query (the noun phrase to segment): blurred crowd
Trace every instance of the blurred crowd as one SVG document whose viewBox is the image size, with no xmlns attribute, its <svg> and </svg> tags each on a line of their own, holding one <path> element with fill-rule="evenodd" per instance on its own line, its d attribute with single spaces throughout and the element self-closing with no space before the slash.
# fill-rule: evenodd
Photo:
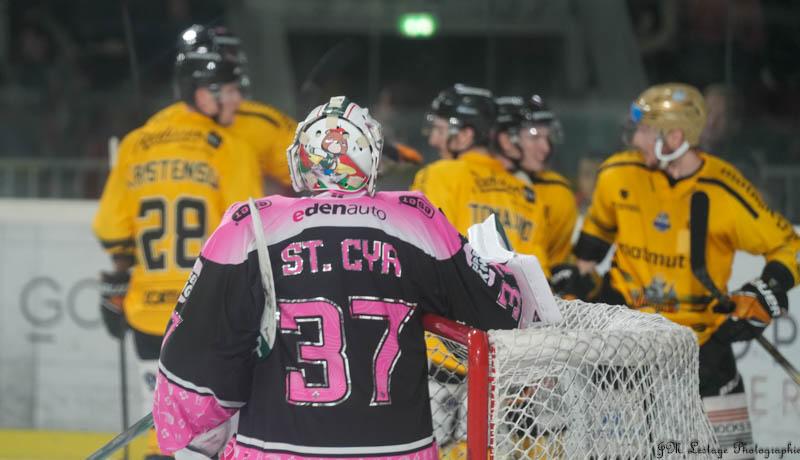
<svg viewBox="0 0 800 460">
<path fill-rule="evenodd" d="M 13 0 L 6 3 L 6 31 L 0 73 L 0 161 L 5 158 L 75 159 L 106 159 L 108 136 L 122 136 L 171 99 L 171 71 L 176 33 L 193 23 L 225 24 L 227 3 L 213 0 L 115 1 Z M 627 0 L 628 9 L 641 54 L 643 66 L 648 82 L 685 81 L 705 90 L 709 111 L 709 123 L 702 145 L 739 165 L 749 175 L 761 164 L 792 164 L 800 160 L 800 140 L 792 134 L 800 128 L 800 60 L 799 4 L 790 0 Z M 391 75 L 360 103 L 374 108 L 392 138 L 423 151 L 427 160 L 435 158 L 419 132 L 423 114 L 434 93 L 424 94 L 414 84 Z M 554 164 L 572 179 L 579 197 L 589 195 L 595 165 L 617 146 L 604 145 L 590 151 L 569 153 L 569 166 Z M 581 136 L 587 122 L 570 116 L 563 117 L 567 136 Z M 579 112 L 582 95 L 549 94 L 557 111 L 562 100 Z M 465 78 L 435 73 L 436 89 Z M 102 183 L 86 188 L 85 197 L 98 197 Z M 343 86 L 330 83 L 314 95 L 330 97 L 326 92 Z M 297 98 L 302 100 L 304 82 L 296 81 Z M 292 66 L 304 62 L 304 56 L 292 56 Z M 289 53 L 300 55 L 303 48 L 295 46 Z M 131 35 L 126 37 L 126 7 Z M 341 72 L 340 78 L 348 79 L 348 72 Z M 133 57 L 138 78 L 134 80 Z M 631 88 L 632 97 L 641 88 Z M 390 61 L 404 61 L 401 55 Z M 293 73 L 304 75 L 300 67 Z M 525 91 L 543 91 L 532 87 Z"/>
<path fill-rule="evenodd" d="M 135 90 L 130 63 L 130 47 L 126 40 L 122 2 L 22 1 L 7 2 L 5 55 L 0 70 L 0 134 L 0 158 L 105 158 L 108 138 L 112 135 L 123 135 L 141 121 L 142 114 L 168 101 L 171 96 L 169 80 L 174 52 L 172 45 L 179 31 L 196 21 L 219 21 L 224 11 L 221 5 L 183 0 L 132 2 L 129 10 L 133 46 L 137 53 L 138 72 L 141 77 Z"/>
</svg>

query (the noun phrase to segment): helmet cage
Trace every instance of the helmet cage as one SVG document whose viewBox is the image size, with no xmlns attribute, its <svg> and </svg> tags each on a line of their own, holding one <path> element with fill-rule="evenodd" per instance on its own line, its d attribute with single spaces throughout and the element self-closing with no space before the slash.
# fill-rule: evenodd
<svg viewBox="0 0 800 460">
<path fill-rule="evenodd" d="M 294 190 L 298 192 L 305 190 L 313 192 L 320 192 L 329 190 L 348 193 L 357 192 L 365 188 L 370 195 L 374 195 L 380 159 L 383 146 L 383 137 L 380 124 L 370 116 L 368 110 L 353 103 L 343 96 L 338 96 L 330 99 L 328 103 L 317 107 L 298 126 L 293 143 L 286 151 Z"/>
</svg>

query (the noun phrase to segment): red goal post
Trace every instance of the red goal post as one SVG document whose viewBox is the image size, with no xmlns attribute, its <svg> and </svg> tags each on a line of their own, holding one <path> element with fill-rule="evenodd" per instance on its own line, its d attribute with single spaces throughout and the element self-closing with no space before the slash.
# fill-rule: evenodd
<svg viewBox="0 0 800 460">
<path fill-rule="evenodd" d="M 448 339 L 461 345 L 466 348 L 468 354 L 467 369 L 467 383 L 468 387 L 467 400 L 470 415 L 467 419 L 467 428 L 469 442 L 467 444 L 467 455 L 469 459 L 482 460 L 486 459 L 488 455 L 489 419 L 489 345 L 487 333 L 434 314 L 426 314 L 423 318 L 423 324 L 426 331 Z"/>
</svg>

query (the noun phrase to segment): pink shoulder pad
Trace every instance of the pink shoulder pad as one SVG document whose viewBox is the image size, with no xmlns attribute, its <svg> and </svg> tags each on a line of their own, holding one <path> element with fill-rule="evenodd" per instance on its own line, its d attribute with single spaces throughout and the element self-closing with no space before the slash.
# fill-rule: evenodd
<svg viewBox="0 0 800 460">
<path fill-rule="evenodd" d="M 394 217 L 393 222 L 410 243 L 418 243 L 423 249 L 428 246 L 433 256 L 439 259 L 446 259 L 452 257 L 462 246 L 461 236 L 440 210 L 433 205 L 422 192 L 414 191 L 406 192 L 379 192 L 374 198 L 387 203 Z"/>
<path fill-rule="evenodd" d="M 205 244 L 201 253 L 206 259 L 223 264 L 238 264 L 246 261 L 248 252 L 252 249 L 253 237 L 252 224 L 248 202 L 244 201 L 235 203 L 229 207 L 223 216 L 220 224 Z M 286 207 L 292 199 L 277 195 L 255 199 L 256 206 L 265 224 L 269 221 L 274 221 L 272 214 Z"/>
</svg>

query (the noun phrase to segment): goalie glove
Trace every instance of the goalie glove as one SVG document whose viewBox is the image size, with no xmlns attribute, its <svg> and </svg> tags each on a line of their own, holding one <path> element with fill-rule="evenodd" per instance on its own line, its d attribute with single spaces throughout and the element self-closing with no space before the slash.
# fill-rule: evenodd
<svg viewBox="0 0 800 460">
<path fill-rule="evenodd" d="M 715 334 L 715 336 L 725 341 L 732 342 L 750 340 L 762 334 L 771 321 L 788 309 L 788 298 L 786 292 L 776 285 L 770 284 L 759 278 L 744 284 L 741 288 L 733 292 L 730 297 L 730 303 L 726 305 L 719 304 L 714 308 L 715 312 L 728 314 L 728 318 L 723 322 Z"/>
<path fill-rule="evenodd" d="M 566 263 L 553 266 L 551 270 L 550 284 L 555 294 L 563 298 L 569 299 L 574 298 L 586 300 L 596 296 L 601 284 L 598 276 L 595 271 L 585 274 L 581 274 L 577 266 L 573 264 Z"/>
<path fill-rule="evenodd" d="M 120 272 L 116 271 L 114 272 L 101 272 L 100 297 L 100 304 L 101 316 L 107 331 L 113 338 L 122 339 L 124 317 L 123 308 L 123 301 L 128 289 L 130 279 L 130 275 L 128 271 Z"/>
</svg>

